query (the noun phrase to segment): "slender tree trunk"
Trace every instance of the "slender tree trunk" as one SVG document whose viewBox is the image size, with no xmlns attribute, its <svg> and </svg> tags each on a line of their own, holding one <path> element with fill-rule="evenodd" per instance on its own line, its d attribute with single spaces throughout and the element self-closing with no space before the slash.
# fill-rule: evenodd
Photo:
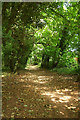
<svg viewBox="0 0 80 120">
<path fill-rule="evenodd" d="M 68 34 L 68 28 L 66 23 L 65 26 L 63 30 L 62 31 L 62 37 L 58 46 L 59 46 L 60 50 L 61 48 L 59 55 L 57 56 L 62 56 L 64 53 L 65 48 L 66 50 L 66 43 L 65 45 L 66 38 Z M 56 68 L 58 64 L 61 57 L 59 57 L 53 60 L 53 66 L 52 64 L 53 69 L 55 66 Z M 56 55 L 55 53 L 54 58 Z M 55 63 L 55 61 L 56 61 L 56 62 Z"/>
<path fill-rule="evenodd" d="M 41 66 L 43 69 L 44 65 L 44 53 L 42 56 L 42 61 Z"/>
<path fill-rule="evenodd" d="M 45 55 L 44 53 L 42 56 L 42 60 L 41 67 L 44 68 L 42 67 L 47 68 L 49 67 L 49 56 Z"/>
</svg>

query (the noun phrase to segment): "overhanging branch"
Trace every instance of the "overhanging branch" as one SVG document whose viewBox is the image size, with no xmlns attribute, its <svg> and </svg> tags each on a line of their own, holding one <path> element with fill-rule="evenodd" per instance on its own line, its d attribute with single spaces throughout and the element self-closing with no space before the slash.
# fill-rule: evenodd
<svg viewBox="0 0 80 120">
<path fill-rule="evenodd" d="M 55 9 L 50 8 L 52 11 L 53 12 L 57 15 L 63 18 L 68 22 L 69 22 L 71 21 L 67 20 L 65 16 L 61 14 L 54 10 Z"/>
</svg>

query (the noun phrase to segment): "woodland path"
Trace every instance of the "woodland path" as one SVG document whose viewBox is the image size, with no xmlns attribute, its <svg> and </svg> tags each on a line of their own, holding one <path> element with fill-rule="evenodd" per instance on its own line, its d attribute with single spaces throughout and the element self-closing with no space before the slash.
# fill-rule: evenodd
<svg viewBox="0 0 80 120">
<path fill-rule="evenodd" d="M 50 72 L 50 71 L 44 69 L 40 69 L 35 66 L 32 66 L 28 69 L 19 71 L 19 74 L 15 75 L 12 74 L 4 77 L 2 79 L 2 94 L 3 92 L 2 99 L 2 104 L 3 118 L 78 118 L 79 105 L 78 104 L 78 84 L 79 83 L 75 82 L 76 78 L 76 76 L 64 75 L 60 75 L 54 72 Z"/>
</svg>

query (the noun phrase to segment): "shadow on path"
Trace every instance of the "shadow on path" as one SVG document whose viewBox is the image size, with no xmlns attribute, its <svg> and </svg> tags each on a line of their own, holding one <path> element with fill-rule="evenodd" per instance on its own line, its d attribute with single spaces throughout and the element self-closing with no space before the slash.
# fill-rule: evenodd
<svg viewBox="0 0 80 120">
<path fill-rule="evenodd" d="M 56 73 L 54 73 L 44 69 L 40 69 L 35 66 L 31 66 L 31 67 L 25 70 L 23 70 L 19 71 L 19 75 L 12 75 L 4 77 L 3 78 L 2 90 L 3 94 L 3 103 L 2 101 L 3 106 L 2 109 L 4 118 L 26 118 L 24 117 L 31 118 L 78 118 L 79 107 L 78 100 L 79 95 L 78 88 L 78 84 L 74 82 L 74 76 L 64 75 L 59 75 Z"/>
</svg>

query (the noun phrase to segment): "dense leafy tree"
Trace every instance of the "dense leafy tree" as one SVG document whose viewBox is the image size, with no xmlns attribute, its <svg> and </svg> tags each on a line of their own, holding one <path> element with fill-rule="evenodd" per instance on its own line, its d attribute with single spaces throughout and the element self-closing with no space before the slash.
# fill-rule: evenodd
<svg viewBox="0 0 80 120">
<path fill-rule="evenodd" d="M 43 44 L 44 48 L 42 58 L 42 66 L 46 67 L 50 67 L 48 66 L 49 62 L 49 59 L 53 58 L 52 59 L 52 63 L 51 67 L 56 67 L 61 60 L 65 59 L 63 65 L 67 64 L 69 66 L 70 64 L 67 63 L 69 63 L 73 62 L 72 63 L 73 65 L 74 61 L 73 58 L 77 55 L 78 55 L 79 50 L 77 50 L 78 45 L 79 41 L 78 29 L 77 25 L 78 26 L 77 18 L 78 14 L 78 3 L 62 3 L 56 4 L 56 6 L 57 7 L 53 8 L 53 3 L 49 5 L 49 8 L 46 8 L 45 13 L 44 10 L 41 14 L 43 15 L 43 21 L 47 22 L 46 23 L 46 25 L 41 29 L 39 29 L 35 35 L 39 41 L 39 43 Z M 66 61 L 68 58 L 68 62 Z M 74 6 L 76 7 L 73 7 Z M 71 57 L 68 57 L 69 56 Z M 62 63 L 61 64 L 62 66 Z"/>
<path fill-rule="evenodd" d="M 39 12 L 41 7 L 40 8 L 41 3 L 30 3 L 32 2 L 28 3 L 5 3 L 7 2 L 3 3 L 2 11 L 3 13 L 2 20 L 3 18 L 3 65 L 8 67 L 12 70 L 11 71 L 17 70 L 15 69 L 25 67 L 26 64 L 30 53 L 34 43 L 34 37 L 33 39 L 34 31 L 31 27 L 30 28 L 31 24 L 34 26 L 34 22 L 38 22 L 37 21 L 38 18 L 35 17 L 39 16 Z"/>
<path fill-rule="evenodd" d="M 32 64 L 36 64 L 40 63 L 41 67 L 50 68 L 59 67 L 63 67 L 68 66 L 68 67 L 72 66 L 76 66 L 78 65 L 75 61 L 74 57 L 76 57 L 80 58 L 80 50 L 79 46 L 80 42 L 79 37 L 79 7 L 78 2 L 66 3 L 60 2 L 56 3 L 53 2 L 49 3 L 3 3 L 3 30 L 3 65 L 8 67 L 13 71 L 19 68 L 24 68 L 27 63 L 29 57 L 30 59 Z"/>
</svg>

